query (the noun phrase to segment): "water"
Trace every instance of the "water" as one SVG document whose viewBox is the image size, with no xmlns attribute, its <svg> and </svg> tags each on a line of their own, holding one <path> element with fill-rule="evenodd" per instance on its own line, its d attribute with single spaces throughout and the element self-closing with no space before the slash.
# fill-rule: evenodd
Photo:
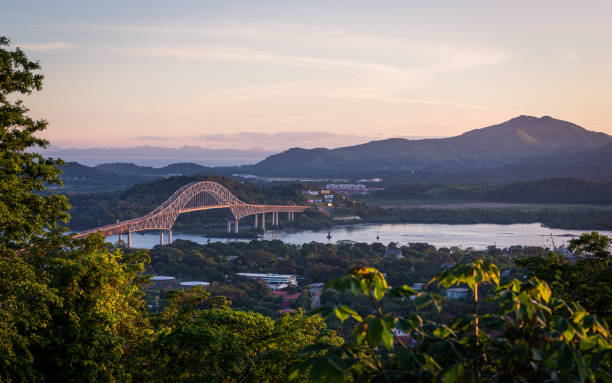
<svg viewBox="0 0 612 383">
<path fill-rule="evenodd" d="M 296 244 L 308 243 L 314 241 L 326 243 L 335 243 L 340 240 L 348 240 L 371 243 L 380 242 L 386 245 L 390 242 L 399 242 L 400 246 L 412 242 L 426 242 L 439 248 L 455 246 L 462 248 L 484 249 L 488 246 L 495 245 L 500 248 L 516 245 L 552 247 L 551 236 L 555 246 L 560 246 L 567 243 L 571 238 L 581 235 L 584 231 L 558 229 L 547 228 L 538 223 L 505 225 L 493 224 L 460 224 L 456 225 L 442 224 L 364 224 L 336 226 L 328 230 L 269 230 L 264 234 L 264 239 L 277 239 L 287 243 Z M 138 248 L 151 248 L 160 243 L 160 235 L 155 232 L 140 232 L 132 234 L 132 246 Z M 202 235 L 173 232 L 173 239 L 184 239 L 203 244 L 209 240 L 213 242 L 250 241 L 246 239 L 234 239 L 207 237 Z M 106 239 L 113 242 L 118 241 L 118 236 L 111 236 Z M 612 238 L 612 232 L 605 231 L 599 232 Z M 326 238 L 329 230 L 332 236 L 330 240 Z"/>
</svg>

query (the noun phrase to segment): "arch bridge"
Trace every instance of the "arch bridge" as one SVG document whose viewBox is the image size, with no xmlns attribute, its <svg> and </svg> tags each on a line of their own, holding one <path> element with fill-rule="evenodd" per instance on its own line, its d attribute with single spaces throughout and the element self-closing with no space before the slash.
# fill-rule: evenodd
<svg viewBox="0 0 612 383">
<path fill-rule="evenodd" d="M 74 238 L 81 238 L 96 232 L 105 236 L 118 235 L 121 241 L 123 233 L 128 235 L 128 247 L 131 247 L 131 232 L 154 230 L 160 230 L 160 244 L 164 244 L 164 232 L 168 232 L 168 240 L 172 243 L 172 227 L 179 214 L 196 211 L 225 208 L 229 210 L 233 216 L 234 231 L 238 233 L 240 219 L 247 216 L 255 215 L 255 227 L 258 227 L 258 219 L 261 214 L 261 227 L 265 232 L 266 226 L 265 220 L 267 213 L 271 213 L 272 226 L 278 226 L 279 213 L 288 213 L 288 221 L 293 221 L 296 213 L 304 212 L 309 206 L 285 205 L 271 205 L 249 204 L 242 201 L 235 196 L 225 187 L 215 182 L 207 181 L 197 181 L 182 186 L 160 206 L 144 216 L 95 228 L 76 234 Z M 232 221 L 227 221 L 227 231 L 231 231 Z"/>
</svg>

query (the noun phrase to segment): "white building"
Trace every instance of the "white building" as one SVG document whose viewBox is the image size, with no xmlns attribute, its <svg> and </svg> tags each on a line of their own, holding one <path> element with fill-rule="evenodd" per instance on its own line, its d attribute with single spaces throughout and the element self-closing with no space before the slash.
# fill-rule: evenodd
<svg viewBox="0 0 612 383">
<path fill-rule="evenodd" d="M 275 290 L 281 289 L 290 286 L 288 285 L 293 285 L 297 286 L 297 279 L 296 275 L 274 274 L 269 273 L 265 274 L 251 273 L 237 273 L 237 275 L 258 280 L 263 280 L 267 284 L 270 289 Z"/>
<path fill-rule="evenodd" d="M 328 184 L 327 183 L 326 188 L 336 192 L 343 193 L 362 193 L 367 192 L 367 189 L 365 185 L 361 184 Z"/>
<path fill-rule="evenodd" d="M 468 297 L 470 293 L 470 289 L 466 288 L 450 288 L 446 290 L 446 298 L 451 299 L 460 299 Z"/>
<path fill-rule="evenodd" d="M 413 289 L 417 291 L 419 291 L 423 289 L 425 285 L 424 283 L 414 283 L 412 286 Z"/>
</svg>

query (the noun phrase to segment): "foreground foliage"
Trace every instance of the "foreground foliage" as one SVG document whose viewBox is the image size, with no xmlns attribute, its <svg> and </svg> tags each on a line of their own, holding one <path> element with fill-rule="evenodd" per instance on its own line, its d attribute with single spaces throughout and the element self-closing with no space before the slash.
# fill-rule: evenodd
<svg viewBox="0 0 612 383">
<path fill-rule="evenodd" d="M 334 316 L 343 321 L 350 319 L 356 321 L 353 331 L 355 342 L 338 347 L 320 345 L 304 348 L 303 354 L 320 353 L 296 365 L 291 378 L 297 378 L 303 369 L 312 368 L 318 372 L 317 379 L 322 382 L 336 382 L 349 381 L 364 382 L 419 381 L 467 382 L 488 381 L 519 382 L 534 381 L 612 381 L 612 337 L 605 321 L 587 312 L 579 304 L 567 302 L 553 295 L 547 283 L 535 277 L 524 281 L 514 280 L 506 284 L 500 284 L 498 267 L 487 262 L 477 261 L 470 264 L 457 266 L 432 279 L 429 283 L 445 286 L 467 285 L 473 293 L 474 309 L 472 314 L 457 318 L 448 325 L 425 320 L 417 312 L 405 317 L 382 312 L 381 304 L 383 299 L 414 299 L 418 306 L 434 305 L 440 308 L 440 297 L 433 293 L 417 292 L 406 286 L 390 288 L 381 273 L 375 269 L 366 267 L 352 269 L 347 276 L 335 279 L 328 284 L 327 288 L 368 297 L 373 308 L 372 313 L 363 318 L 349 307 L 342 305 L 324 308 L 319 311 L 323 316 Z M 498 304 L 498 312 L 481 316 L 478 312 L 479 288 L 485 282 L 495 287 L 487 299 Z"/>
<path fill-rule="evenodd" d="M 21 100 L 11 101 L 16 97 L 29 94 L 42 88 L 42 75 L 36 72 L 40 67 L 38 63 L 29 61 L 21 49 L 10 50 L 5 48 L 9 46 L 9 40 L 5 37 L 0 36 L 0 256 L 30 245 L 35 239 L 59 228 L 58 224 L 66 221 L 68 217 L 67 210 L 69 206 L 67 197 L 55 195 L 42 196 L 36 193 L 44 190 L 45 184 L 62 183 L 59 178 L 60 170 L 55 166 L 62 163 L 25 150 L 31 147 L 46 147 L 49 142 L 34 135 L 46 128 L 47 122 L 43 120 L 35 120 L 27 115 L 28 111 Z"/>
</svg>

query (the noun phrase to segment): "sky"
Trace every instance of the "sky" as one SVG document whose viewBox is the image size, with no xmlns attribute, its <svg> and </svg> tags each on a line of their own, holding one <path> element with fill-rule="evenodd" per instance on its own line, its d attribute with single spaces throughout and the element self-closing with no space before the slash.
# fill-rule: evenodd
<svg viewBox="0 0 612 383">
<path fill-rule="evenodd" d="M 612 1 L 591 1 L 347 1 L 31 1 L 5 2 L 0 8 L 0 33 L 41 63 L 45 89 L 25 98 L 32 116 L 50 121 L 44 136 L 59 147 L 128 147 L 138 145 L 174 147 L 193 145 L 211 148 L 282 150 L 292 147 L 335 147 L 391 137 L 445 137 L 502 122 L 522 114 L 538 116 L 549 115 L 594 130 L 612 133 Z"/>
</svg>

